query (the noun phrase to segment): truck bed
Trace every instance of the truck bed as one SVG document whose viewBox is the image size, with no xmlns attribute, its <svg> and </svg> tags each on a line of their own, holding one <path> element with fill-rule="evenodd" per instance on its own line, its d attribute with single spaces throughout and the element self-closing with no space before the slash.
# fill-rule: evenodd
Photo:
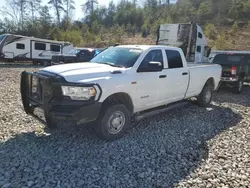
<svg viewBox="0 0 250 188">
<path fill-rule="evenodd" d="M 221 68 L 216 68 L 220 66 L 221 65 L 206 63 L 198 64 L 188 63 L 187 66 L 189 70 L 189 78 L 190 76 L 189 86 L 186 95 L 187 98 L 193 96 L 199 95 L 204 85 L 209 78 L 214 77 L 218 79 L 213 81 L 216 83 L 215 84 L 215 90 L 219 84 L 221 72 Z"/>
</svg>

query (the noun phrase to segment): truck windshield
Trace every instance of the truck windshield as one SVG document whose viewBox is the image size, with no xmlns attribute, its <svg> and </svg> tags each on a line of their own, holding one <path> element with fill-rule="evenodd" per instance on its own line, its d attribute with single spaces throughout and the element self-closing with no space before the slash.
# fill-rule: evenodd
<svg viewBox="0 0 250 188">
<path fill-rule="evenodd" d="M 213 63 L 220 64 L 238 64 L 247 63 L 249 58 L 249 55 L 247 54 L 219 54 L 215 55 L 215 56 L 213 60 Z"/>
<path fill-rule="evenodd" d="M 138 48 L 130 48 L 116 47 L 112 47 L 105 50 L 96 56 L 91 60 L 91 62 L 105 64 L 107 64 L 111 66 L 120 67 L 126 67 L 124 68 L 132 67 L 135 63 L 137 59 L 138 59 L 142 52 L 142 50 Z"/>
<path fill-rule="evenodd" d="M 6 35 L 0 35 L 0 42 L 4 39 Z"/>
<path fill-rule="evenodd" d="M 79 49 L 74 49 L 70 50 L 67 54 L 72 55 L 78 54 L 77 53 L 81 50 Z"/>
</svg>

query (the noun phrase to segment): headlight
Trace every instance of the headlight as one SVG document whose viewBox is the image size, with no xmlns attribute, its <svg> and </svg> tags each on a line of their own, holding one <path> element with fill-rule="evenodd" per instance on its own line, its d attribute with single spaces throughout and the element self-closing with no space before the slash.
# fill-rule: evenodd
<svg viewBox="0 0 250 188">
<path fill-rule="evenodd" d="M 93 87 L 85 87 L 69 86 L 61 86 L 63 95 L 65 96 L 69 96 L 72 100 L 88 100 L 92 97 L 95 97 L 97 93 L 95 88 Z"/>
</svg>

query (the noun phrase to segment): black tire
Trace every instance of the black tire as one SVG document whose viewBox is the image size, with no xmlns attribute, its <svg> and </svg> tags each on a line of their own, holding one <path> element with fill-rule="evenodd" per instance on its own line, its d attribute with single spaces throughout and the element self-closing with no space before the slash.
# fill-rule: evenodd
<svg viewBox="0 0 250 188">
<path fill-rule="evenodd" d="M 51 65 L 51 63 L 49 61 L 45 60 L 44 62 L 43 60 L 43 65 L 46 66 L 46 67 Z"/>
<path fill-rule="evenodd" d="M 202 91 L 198 97 L 197 98 L 199 106 L 204 107 L 205 107 L 209 106 L 213 98 L 213 94 L 214 90 L 213 86 L 209 85 L 205 85 Z"/>
<path fill-rule="evenodd" d="M 130 113 L 128 109 L 122 104 L 115 104 L 113 105 L 109 105 L 105 107 L 102 109 L 96 122 L 95 129 L 97 134 L 100 139 L 103 139 L 108 141 L 112 141 L 122 137 L 127 129 L 130 122 Z M 119 124 L 118 125 L 114 125 L 112 126 L 111 122 Z M 114 116 L 117 116 L 115 120 Z"/>
<path fill-rule="evenodd" d="M 243 79 L 240 79 L 236 84 L 235 88 L 233 90 L 234 93 L 237 94 L 241 94 L 244 86 L 244 82 Z"/>
<path fill-rule="evenodd" d="M 33 65 L 37 65 L 39 64 L 35 61 L 33 61 Z"/>
<path fill-rule="evenodd" d="M 49 116 L 45 117 L 46 121 L 46 124 L 49 129 L 56 129 L 57 127 L 57 121 L 55 121 L 55 120 L 52 116 L 48 115 Z"/>
</svg>

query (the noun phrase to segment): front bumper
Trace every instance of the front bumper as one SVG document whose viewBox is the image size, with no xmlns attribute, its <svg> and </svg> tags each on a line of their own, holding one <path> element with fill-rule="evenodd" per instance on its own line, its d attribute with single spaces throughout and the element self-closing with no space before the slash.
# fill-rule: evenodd
<svg viewBox="0 0 250 188">
<path fill-rule="evenodd" d="M 59 62 L 53 62 L 52 60 L 51 65 L 54 65 L 65 64 L 65 63 L 61 61 Z"/>
<path fill-rule="evenodd" d="M 96 120 L 99 114 L 101 106 L 101 103 L 98 102 L 100 98 L 94 99 L 94 98 L 88 101 L 79 101 L 72 100 L 68 97 L 62 95 L 61 90 L 62 85 L 72 86 L 77 85 L 77 86 L 81 85 L 82 87 L 97 86 L 101 92 L 100 86 L 96 84 L 86 84 L 70 83 L 66 82 L 63 78 L 56 75 L 47 75 L 36 73 L 32 73 L 24 71 L 21 75 L 21 87 L 20 85 L 21 92 L 22 102 L 24 109 L 26 113 L 47 124 L 51 123 L 52 120 L 57 119 L 69 119 L 74 121 L 78 124 L 86 123 L 92 121 Z M 44 113 L 44 120 L 40 117 L 34 113 L 36 108 L 42 109 Z M 34 80 L 37 79 L 37 87 L 38 89 L 34 92 L 33 88 Z"/>
</svg>

